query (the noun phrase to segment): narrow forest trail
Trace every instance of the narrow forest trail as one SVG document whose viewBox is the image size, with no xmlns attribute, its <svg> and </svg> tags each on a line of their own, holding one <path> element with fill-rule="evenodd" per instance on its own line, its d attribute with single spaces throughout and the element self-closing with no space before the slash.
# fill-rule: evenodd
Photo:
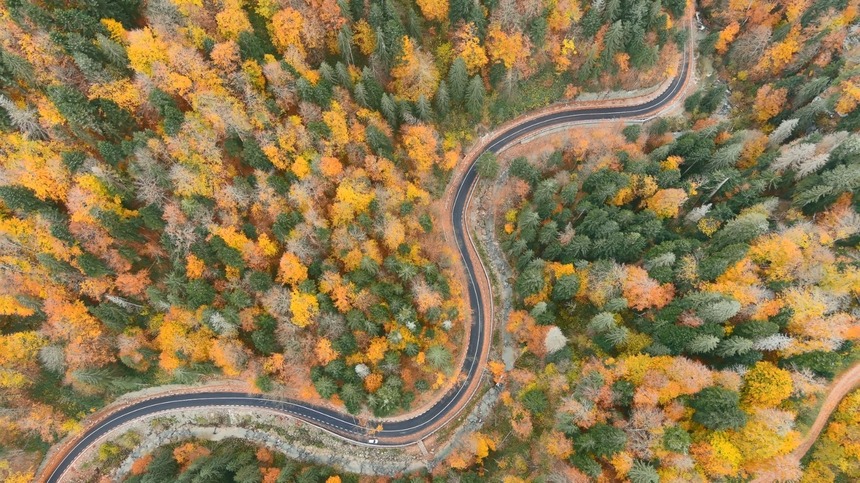
<svg viewBox="0 0 860 483">
<path fill-rule="evenodd" d="M 837 377 L 829 387 L 817 416 L 799 445 L 792 454 L 799 459 L 803 458 L 815 443 L 823 430 L 826 426 L 832 414 L 837 408 L 844 397 L 853 390 L 860 387 L 860 363 L 856 363 Z"/>
</svg>

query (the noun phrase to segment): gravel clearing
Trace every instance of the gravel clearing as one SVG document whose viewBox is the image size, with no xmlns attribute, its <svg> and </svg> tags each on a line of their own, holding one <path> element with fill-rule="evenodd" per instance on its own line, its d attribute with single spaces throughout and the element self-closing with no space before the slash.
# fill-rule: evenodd
<svg viewBox="0 0 860 483">
<path fill-rule="evenodd" d="M 115 432 L 103 442 L 114 441 L 131 432 L 140 435 L 140 442 L 115 470 L 109 473 L 110 481 L 118 481 L 127 476 L 134 462 L 161 446 L 189 439 L 199 439 L 217 441 L 228 438 L 239 438 L 285 454 L 292 459 L 335 467 L 346 472 L 389 476 L 404 472 L 409 472 L 424 468 L 426 464 L 414 448 L 377 448 L 353 445 L 293 418 L 268 411 L 250 413 L 246 410 L 234 408 L 200 408 L 202 409 L 174 411 L 137 420 Z M 92 446 L 81 458 L 76 475 L 71 477 L 69 481 L 83 481 L 97 469 L 99 463 L 95 460 L 100 444 Z"/>
<path fill-rule="evenodd" d="M 92 445 L 67 475 L 67 480 L 73 482 L 98 480 L 99 466 L 97 459 L 99 447 L 105 443 L 119 441 L 133 433 L 140 441 L 119 466 L 106 475 L 109 481 L 120 481 L 128 475 L 134 462 L 161 446 L 192 439 L 218 441 L 229 438 L 238 438 L 284 454 L 291 459 L 334 467 L 341 471 L 359 474 L 391 476 L 412 472 L 425 468 L 432 469 L 444 461 L 464 435 L 479 429 L 487 419 L 498 399 L 501 388 L 493 385 L 471 409 L 454 432 L 425 459 L 416 445 L 404 448 L 379 448 L 354 445 L 294 418 L 265 410 L 252 413 L 243 408 L 206 408 L 171 411 L 136 420 L 111 433 L 98 444 Z"/>
</svg>

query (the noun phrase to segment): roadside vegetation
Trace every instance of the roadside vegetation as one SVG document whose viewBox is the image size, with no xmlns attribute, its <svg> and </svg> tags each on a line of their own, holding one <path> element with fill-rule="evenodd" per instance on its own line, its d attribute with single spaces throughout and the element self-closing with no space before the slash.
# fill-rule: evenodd
<svg viewBox="0 0 860 483">
<path fill-rule="evenodd" d="M 358 483 L 359 479 L 357 475 L 340 473 L 330 468 L 316 465 L 301 464 L 285 458 L 283 454 L 271 451 L 263 447 L 257 447 L 238 439 L 226 439 L 216 442 L 193 440 L 162 447 L 136 461 L 127 477 L 123 481 L 127 483 L 157 483 L 169 481 L 232 481 L 238 483 L 279 483 L 283 482 L 310 483 Z"/>
</svg>

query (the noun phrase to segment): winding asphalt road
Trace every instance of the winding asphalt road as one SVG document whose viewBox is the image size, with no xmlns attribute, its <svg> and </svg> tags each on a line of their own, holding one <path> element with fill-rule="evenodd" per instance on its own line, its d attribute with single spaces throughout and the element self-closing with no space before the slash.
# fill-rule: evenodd
<svg viewBox="0 0 860 483">
<path fill-rule="evenodd" d="M 462 178 L 453 203 L 452 218 L 455 238 L 467 278 L 469 302 L 471 310 L 470 338 L 461 372 L 463 377 L 431 406 L 419 414 L 409 419 L 394 421 L 371 421 L 363 424 L 353 416 L 315 405 L 295 400 L 275 399 L 260 395 L 235 392 L 211 392 L 155 397 L 121 408 L 82 433 L 67 450 L 62 459 L 43 476 L 43 481 L 59 482 L 66 471 L 83 452 L 110 431 L 132 420 L 164 411 L 208 407 L 214 409 L 228 407 L 263 408 L 280 412 L 296 417 L 356 443 L 367 444 L 369 438 L 378 438 L 377 446 L 395 447 L 412 444 L 427 436 L 432 429 L 441 427 L 455 417 L 464 400 L 471 398 L 477 386 L 472 384 L 474 378 L 480 376 L 484 346 L 490 342 L 485 340 L 486 308 L 482 305 L 481 289 L 476 280 L 476 276 L 485 276 L 484 267 L 470 256 L 466 244 L 471 242 L 464 222 L 467 205 L 478 176 L 474 161 Z M 572 108 L 526 120 L 498 134 L 486 144 L 483 152 L 497 153 L 525 136 L 550 127 L 576 122 L 621 119 L 643 119 L 655 114 L 674 100 L 684 87 L 690 65 L 691 52 L 684 50 L 680 71 L 662 94 L 644 104 L 622 107 L 588 108 Z M 379 423 L 383 429 L 373 431 Z"/>
</svg>

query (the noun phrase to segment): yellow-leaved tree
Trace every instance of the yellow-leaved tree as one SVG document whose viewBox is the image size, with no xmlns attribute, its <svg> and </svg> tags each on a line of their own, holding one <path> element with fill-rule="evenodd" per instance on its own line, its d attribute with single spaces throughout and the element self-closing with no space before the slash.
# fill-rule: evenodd
<svg viewBox="0 0 860 483">
<path fill-rule="evenodd" d="M 484 48 L 476 33 L 476 28 L 474 23 L 466 23 L 457 31 L 455 39 L 456 43 L 456 50 L 458 54 L 464 61 L 469 74 L 474 74 L 480 71 L 489 61 Z"/>
<path fill-rule="evenodd" d="M 447 19 L 449 7 L 448 0 L 417 0 L 417 2 L 422 14 L 427 20 L 443 22 Z"/>
<path fill-rule="evenodd" d="M 308 276 L 308 269 L 294 253 L 290 252 L 285 252 L 282 256 L 279 265 L 278 281 L 294 286 L 306 280 Z"/>
<path fill-rule="evenodd" d="M 290 309 L 292 313 L 292 323 L 300 327 L 305 327 L 313 321 L 313 317 L 319 312 L 319 304 L 315 295 L 295 290 L 291 291 Z"/>
<path fill-rule="evenodd" d="M 439 151 L 439 144 L 436 131 L 431 126 L 424 124 L 416 124 L 403 127 L 403 144 L 408 156 L 419 174 L 425 174 L 429 172 L 433 165 L 438 163 L 442 160 Z"/>
<path fill-rule="evenodd" d="M 439 83 L 439 74 L 433 56 L 417 47 L 409 37 L 404 36 L 402 52 L 397 65 L 391 71 L 394 90 L 398 97 L 412 101 L 416 101 L 422 97 L 428 100 L 433 98 Z"/>
<path fill-rule="evenodd" d="M 292 8 L 286 8 L 275 13 L 272 17 L 270 27 L 270 32 L 274 45 L 282 52 L 292 47 L 299 51 L 303 57 L 305 52 L 301 36 L 304 20 L 303 16 L 300 12 Z"/>
<path fill-rule="evenodd" d="M 742 402 L 746 405 L 752 407 L 774 407 L 778 405 L 790 396 L 793 388 L 791 376 L 789 372 L 776 366 L 772 363 L 764 361 L 759 361 L 744 375 L 744 386 L 742 392 Z"/>
<path fill-rule="evenodd" d="M 128 33 L 128 38 L 129 44 L 126 52 L 131 66 L 134 70 L 148 74 L 152 74 L 152 67 L 157 62 L 167 63 L 167 44 L 160 39 L 155 34 L 148 26 L 139 30 L 135 30 Z"/>
<path fill-rule="evenodd" d="M 508 85 L 510 86 L 514 69 L 522 70 L 525 66 L 526 61 L 529 57 L 530 47 L 528 39 L 520 31 L 508 31 L 496 23 L 490 26 L 487 38 L 487 51 L 492 62 L 499 62 L 503 64 L 507 72 Z"/>
<path fill-rule="evenodd" d="M 665 189 L 659 190 L 652 196 L 645 201 L 645 206 L 653 211 L 661 218 L 674 218 L 678 216 L 681 206 L 688 200 L 688 195 L 684 190 L 676 188 Z"/>
</svg>

